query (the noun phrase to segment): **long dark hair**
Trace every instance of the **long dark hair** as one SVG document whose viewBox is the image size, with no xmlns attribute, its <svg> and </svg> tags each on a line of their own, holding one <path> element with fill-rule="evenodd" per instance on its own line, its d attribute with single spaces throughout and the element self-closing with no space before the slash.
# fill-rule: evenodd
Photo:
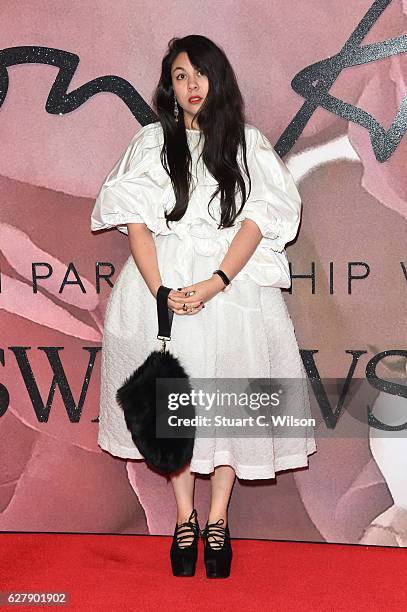
<svg viewBox="0 0 407 612">
<path fill-rule="evenodd" d="M 208 207 L 216 195 L 220 192 L 221 216 L 218 228 L 233 226 L 236 218 L 240 213 L 247 198 L 245 181 L 242 176 L 237 159 L 240 144 L 245 174 L 248 175 L 250 195 L 251 184 L 246 155 L 244 101 L 238 86 L 235 74 L 223 50 L 205 36 L 197 35 L 189 35 L 182 38 L 172 38 L 168 44 L 168 50 L 162 61 L 162 69 L 160 79 L 152 98 L 152 103 L 163 129 L 164 143 L 161 152 L 161 163 L 170 177 L 176 198 L 176 202 L 172 210 L 166 213 L 166 223 L 180 220 L 187 210 L 190 193 L 191 175 L 190 171 L 192 162 L 186 134 L 183 109 L 179 106 L 178 123 L 174 119 L 174 92 L 171 76 L 171 67 L 177 55 L 181 52 L 186 52 L 192 65 L 208 78 L 208 93 L 196 117 L 199 117 L 200 137 L 204 136 L 204 145 L 201 153 L 205 166 L 219 185 L 211 196 Z M 236 213 L 236 183 L 241 194 L 241 206 Z"/>
</svg>

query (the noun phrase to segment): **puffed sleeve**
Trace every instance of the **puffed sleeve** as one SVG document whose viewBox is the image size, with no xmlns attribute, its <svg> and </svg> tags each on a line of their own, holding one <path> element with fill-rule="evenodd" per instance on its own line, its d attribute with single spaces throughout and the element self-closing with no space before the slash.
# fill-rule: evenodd
<svg viewBox="0 0 407 612">
<path fill-rule="evenodd" d="M 163 227 L 164 209 L 161 204 L 162 186 L 159 179 L 159 150 L 152 140 L 154 124 L 150 124 L 141 128 L 132 139 L 124 152 L 106 177 L 98 193 L 91 216 L 91 231 L 115 227 L 123 233 L 128 234 L 126 223 L 145 223 L 150 230 L 158 235 Z"/>
<path fill-rule="evenodd" d="M 238 218 L 239 221 L 247 218 L 253 220 L 258 226 L 263 236 L 261 246 L 272 249 L 277 252 L 283 252 L 286 244 L 295 238 L 299 226 L 301 211 L 301 199 L 295 183 L 288 169 L 276 152 L 270 142 L 254 125 L 250 127 L 247 160 L 252 183 L 250 196 Z"/>
</svg>

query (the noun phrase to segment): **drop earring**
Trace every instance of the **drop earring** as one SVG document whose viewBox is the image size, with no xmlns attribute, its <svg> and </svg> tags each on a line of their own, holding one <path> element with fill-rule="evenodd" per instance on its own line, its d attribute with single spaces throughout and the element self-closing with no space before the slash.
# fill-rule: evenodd
<svg viewBox="0 0 407 612">
<path fill-rule="evenodd" d="M 174 91 L 174 115 L 176 123 L 178 123 L 179 110 L 176 97 Z"/>
</svg>

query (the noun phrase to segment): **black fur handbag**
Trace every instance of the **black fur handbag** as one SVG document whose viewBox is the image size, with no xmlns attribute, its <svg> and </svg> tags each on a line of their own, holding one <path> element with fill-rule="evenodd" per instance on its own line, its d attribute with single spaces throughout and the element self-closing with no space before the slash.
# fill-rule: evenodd
<svg viewBox="0 0 407 612">
<path fill-rule="evenodd" d="M 166 342 L 170 341 L 173 312 L 167 305 L 167 299 L 171 288 L 160 285 L 157 294 L 158 333 L 157 338 L 163 342 L 161 350 L 154 350 L 147 358 L 124 382 L 116 394 L 116 398 L 124 413 L 126 424 L 138 449 L 148 464 L 166 474 L 174 472 L 182 468 L 191 460 L 194 446 L 195 426 L 187 424 L 171 427 L 174 432 L 173 437 L 168 424 L 168 416 L 191 419 L 196 415 L 192 403 L 178 407 L 176 411 L 168 411 L 168 395 L 173 390 L 177 393 L 192 393 L 189 376 L 178 359 L 166 350 Z M 157 379 L 169 379 L 160 383 L 159 392 L 157 396 Z M 167 437 L 159 436 L 164 430 Z"/>
</svg>

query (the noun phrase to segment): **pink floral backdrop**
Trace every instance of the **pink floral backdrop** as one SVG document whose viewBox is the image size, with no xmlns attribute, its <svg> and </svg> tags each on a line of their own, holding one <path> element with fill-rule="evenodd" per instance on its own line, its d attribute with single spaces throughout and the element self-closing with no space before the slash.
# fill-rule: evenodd
<svg viewBox="0 0 407 612">
<path fill-rule="evenodd" d="M 38 421 L 13 347 L 24 347 L 44 405 L 47 401 L 54 376 L 44 347 L 60 347 L 59 356 L 75 402 L 79 401 L 89 360 L 89 347 L 100 348 L 106 303 L 111 287 L 102 280 L 99 294 L 96 287 L 96 262 L 113 262 L 116 276 L 129 253 L 127 237 L 114 230 L 97 235 L 90 232 L 90 213 L 102 180 L 140 125 L 120 98 L 108 92 L 96 94 L 75 110 L 62 115 L 48 113 L 44 106 L 59 69 L 42 63 L 8 66 L 8 91 L 0 110 L 0 131 L 3 154 L 0 158 L 1 347 L 0 430 L 0 530 L 171 534 L 176 509 L 170 483 L 140 462 L 119 460 L 100 450 L 96 443 L 99 387 L 99 351 L 90 380 L 79 423 L 71 423 L 57 386 L 47 423 Z M 312 293 L 311 280 L 294 278 L 292 292 L 284 291 L 300 348 L 317 350 L 315 361 L 322 377 L 345 378 L 351 361 L 348 350 L 363 350 L 355 376 L 363 378 L 367 361 L 383 350 L 406 349 L 405 279 L 401 265 L 405 257 L 407 204 L 406 136 L 384 164 L 376 160 L 367 130 L 319 107 L 284 160 L 297 180 L 303 201 L 303 217 L 298 239 L 286 249 L 294 274 L 309 274 L 315 262 L 316 290 Z M 72 52 L 80 57 L 69 91 L 102 75 L 118 75 L 130 82 L 149 105 L 159 74 L 161 61 L 169 38 L 194 33 L 208 36 L 224 48 L 236 72 L 246 103 L 247 118 L 275 144 L 304 101 L 289 85 L 294 76 L 306 66 L 337 53 L 373 2 L 358 0 L 345 4 L 330 0 L 262 0 L 251 2 L 206 0 L 204 11 L 198 1 L 90 0 L 61 0 L 57 3 L 2 0 L 2 49 L 26 45 L 46 47 Z M 381 437 L 360 422 L 355 437 L 328 437 L 323 420 L 317 426 L 318 453 L 310 457 L 309 468 L 278 473 L 276 481 L 236 481 L 229 516 L 236 537 L 249 537 L 407 546 L 407 443 L 403 435 Z M 363 109 L 388 129 L 406 94 L 407 56 L 402 54 L 343 70 L 329 93 Z M 392 0 L 362 43 L 367 44 L 400 36 L 406 32 L 407 2 Z M 404 407 L 394 398 L 375 391 L 370 399 L 378 415 L 400 419 Z M 406 379 L 405 358 L 383 359 L 378 370 L 383 377 Z M 370 277 L 354 283 L 348 294 L 347 262 L 368 262 Z M 210 478 L 199 475 L 196 485 L 197 509 L 204 516 L 209 502 Z M 36 293 L 31 285 L 32 262 L 46 262 L 51 268 L 43 267 Z M 81 280 L 60 289 L 71 261 Z M 329 289 L 329 262 L 334 266 L 334 292 Z M 353 417 L 345 411 L 342 426 Z"/>
</svg>

